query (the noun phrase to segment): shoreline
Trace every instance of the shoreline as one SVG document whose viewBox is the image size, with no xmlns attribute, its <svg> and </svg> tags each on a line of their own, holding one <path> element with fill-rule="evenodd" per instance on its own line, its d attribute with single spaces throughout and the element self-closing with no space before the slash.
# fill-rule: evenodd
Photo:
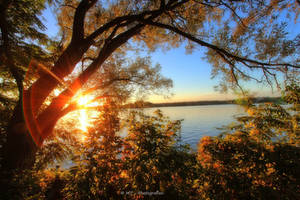
<svg viewBox="0 0 300 200">
<path fill-rule="evenodd" d="M 165 107 L 171 107 L 188 106 L 192 106 L 211 105 L 221 105 L 234 104 L 238 104 L 237 101 L 238 100 L 213 100 L 209 101 L 198 101 L 184 102 L 180 102 L 160 103 L 155 103 L 139 101 L 134 103 L 131 103 L 124 105 L 124 108 L 146 108 Z M 260 97 L 258 98 L 251 98 L 250 100 L 254 103 L 265 103 L 267 102 L 276 103 L 274 102 L 279 103 L 283 100 L 282 99 L 281 97 Z"/>
</svg>

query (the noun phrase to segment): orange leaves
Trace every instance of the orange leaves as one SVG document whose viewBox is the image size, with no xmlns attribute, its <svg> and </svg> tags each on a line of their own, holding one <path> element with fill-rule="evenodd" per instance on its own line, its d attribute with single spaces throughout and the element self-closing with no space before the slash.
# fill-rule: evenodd
<svg viewBox="0 0 300 200">
<path fill-rule="evenodd" d="M 253 116 L 255 115 L 256 111 L 255 109 L 251 108 L 250 107 L 247 111 L 248 115 Z"/>
<path fill-rule="evenodd" d="M 275 146 L 272 144 L 267 144 L 266 146 L 266 150 L 267 148 L 270 152 L 274 152 L 274 150 Z"/>
<path fill-rule="evenodd" d="M 46 189 L 48 187 L 49 183 L 53 182 L 55 178 L 55 173 L 53 171 L 47 170 L 43 170 L 45 171 L 41 172 L 42 174 L 42 179 L 41 177 L 39 181 L 39 185 L 42 189 Z"/>
<path fill-rule="evenodd" d="M 270 163 L 268 163 L 265 165 L 267 169 L 266 174 L 269 175 L 270 175 L 276 172 L 275 167 L 274 169 L 274 164 Z"/>
<path fill-rule="evenodd" d="M 201 138 L 200 143 L 200 147 L 205 146 L 206 146 L 213 143 L 213 141 L 212 137 L 208 136 L 203 136 L 205 137 Z"/>
<path fill-rule="evenodd" d="M 165 134 L 169 137 L 170 137 L 174 135 L 174 131 L 170 131 Z"/>
<path fill-rule="evenodd" d="M 260 179 L 255 179 L 257 180 L 253 180 L 252 183 L 253 184 L 255 185 L 266 186 L 266 182 L 264 180 Z"/>
<path fill-rule="evenodd" d="M 249 136 L 257 137 L 260 133 L 260 131 L 258 129 L 254 128 L 252 129 L 251 129 L 249 134 L 251 135 Z"/>
<path fill-rule="evenodd" d="M 206 136 L 202 138 L 198 146 L 198 157 L 197 157 L 202 167 L 210 169 L 209 168 L 216 170 L 219 173 L 221 173 L 223 168 L 222 162 L 218 160 L 215 159 L 213 154 L 210 150 L 213 148 L 215 148 L 222 151 L 224 150 L 224 146 L 220 143 L 219 143 L 215 140 L 212 139 L 212 137 Z"/>
<path fill-rule="evenodd" d="M 215 161 L 212 166 L 218 173 L 221 173 L 223 168 L 223 166 L 220 161 Z"/>
<path fill-rule="evenodd" d="M 198 145 L 198 159 L 203 166 L 206 166 L 211 162 L 212 158 L 210 154 L 208 153 L 206 148 L 213 143 L 213 141 L 211 137 L 209 136 L 204 136 L 200 141 Z"/>
<path fill-rule="evenodd" d="M 128 173 L 127 175 L 127 171 L 123 170 L 122 170 L 120 174 L 120 177 L 123 178 L 129 178 Z"/>
</svg>

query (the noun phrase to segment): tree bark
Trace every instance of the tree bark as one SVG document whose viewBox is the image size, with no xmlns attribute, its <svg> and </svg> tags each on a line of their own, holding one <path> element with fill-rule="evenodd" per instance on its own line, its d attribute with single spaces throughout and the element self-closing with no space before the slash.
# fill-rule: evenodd
<svg viewBox="0 0 300 200">
<path fill-rule="evenodd" d="M 3 151 L 2 168 L 7 171 L 11 171 L 17 169 L 29 169 L 33 167 L 35 160 L 35 155 L 38 149 L 38 148 L 32 139 L 27 127 L 23 115 L 22 104 L 20 100 L 14 110 L 14 112 L 7 129 L 8 131 L 7 136 L 7 140 L 3 147 Z"/>
</svg>

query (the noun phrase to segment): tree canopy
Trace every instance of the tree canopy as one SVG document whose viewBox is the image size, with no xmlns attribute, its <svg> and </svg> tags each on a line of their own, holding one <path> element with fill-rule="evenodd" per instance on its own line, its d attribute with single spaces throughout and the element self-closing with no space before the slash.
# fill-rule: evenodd
<svg viewBox="0 0 300 200">
<path fill-rule="evenodd" d="M 206 48 L 206 58 L 213 66 L 213 76 L 222 75 L 221 90 L 225 90 L 228 86 L 232 88 L 240 87 L 239 81 L 252 79 L 273 85 L 273 81 L 277 82 L 276 75 L 281 71 L 288 79 L 299 71 L 299 36 L 289 36 L 287 32 L 287 23 L 291 20 L 297 22 L 299 13 L 299 1 L 279 1 L 275 0 L 263 1 L 233 1 L 229 0 L 215 1 L 178 0 L 142 1 L 101 1 L 93 0 L 71 1 L 49 1 L 56 7 L 58 20 L 60 28 L 60 41 L 51 41 L 40 31 L 44 28 L 38 16 L 45 5 L 45 1 L 21 1 L 8 1 L 1 3 L 2 15 L 1 20 L 1 31 L 3 70 L 10 71 L 18 85 L 20 97 L 23 101 L 23 105 L 25 121 L 19 124 L 27 128 L 36 145 L 41 146 L 46 138 L 52 135 L 55 126 L 60 118 L 78 107 L 73 102 L 74 98 L 85 93 L 95 92 L 101 98 L 107 96 L 121 96 L 126 97 L 133 88 L 124 83 L 135 83 L 148 89 L 171 86 L 171 81 L 158 75 L 158 67 L 151 68 L 147 58 L 139 58 L 131 63 L 126 60 L 128 51 L 146 48 L 153 52 L 158 47 L 171 48 L 184 44 L 189 53 L 200 47 Z M 255 70 L 261 71 L 261 77 L 255 77 Z M 17 65 L 21 66 L 26 75 L 19 72 Z M 60 92 L 57 96 L 53 96 L 55 89 Z M 113 85 L 115 89 L 104 90 Z M 13 52 L 20 49 L 21 53 Z M 22 60 L 18 65 L 17 60 Z"/>
</svg>

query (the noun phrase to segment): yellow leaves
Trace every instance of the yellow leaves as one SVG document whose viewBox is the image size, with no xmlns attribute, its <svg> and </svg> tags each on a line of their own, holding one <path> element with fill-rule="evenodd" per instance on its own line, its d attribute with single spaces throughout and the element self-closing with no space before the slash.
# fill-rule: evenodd
<svg viewBox="0 0 300 200">
<path fill-rule="evenodd" d="M 92 173 L 95 173 L 96 171 L 96 167 L 93 167 L 92 169 Z"/>
<path fill-rule="evenodd" d="M 208 146 L 213 145 L 214 141 L 211 136 L 206 136 L 201 139 L 199 144 L 198 145 L 198 157 L 197 157 L 199 161 L 202 166 L 203 167 L 208 168 L 213 167 L 217 167 L 220 165 L 217 163 L 212 163 L 212 156 L 210 152 L 207 149 Z"/>
<path fill-rule="evenodd" d="M 275 146 L 271 144 L 267 144 L 266 146 L 266 150 L 267 148 L 270 152 L 274 152 L 274 150 Z"/>
<path fill-rule="evenodd" d="M 249 108 L 247 111 L 248 115 L 253 116 L 256 114 L 256 110 L 252 108 Z"/>
<path fill-rule="evenodd" d="M 274 164 L 270 163 L 268 163 L 265 165 L 267 169 L 266 174 L 269 175 L 274 174 L 272 173 L 276 172 L 275 167 L 274 169 Z"/>
<path fill-rule="evenodd" d="M 39 184 L 42 189 L 45 189 L 49 183 L 53 181 L 55 178 L 55 173 L 52 171 L 48 170 L 44 170 L 42 173 L 42 177 L 39 181 Z"/>
<path fill-rule="evenodd" d="M 257 185 L 266 186 L 266 182 L 264 180 L 258 179 L 259 180 L 254 180 L 251 182 L 255 185 Z"/>
<path fill-rule="evenodd" d="M 204 182 L 204 187 L 208 187 L 209 186 L 208 182 Z"/>
<path fill-rule="evenodd" d="M 122 170 L 120 174 L 120 177 L 123 178 L 129 178 L 128 173 L 127 175 L 127 171 L 123 170 Z"/>
<path fill-rule="evenodd" d="M 237 131 L 232 134 L 230 134 L 226 135 L 225 140 L 231 142 L 237 143 L 241 143 L 243 141 L 242 137 L 243 138 L 244 133 L 240 131 Z"/>
<path fill-rule="evenodd" d="M 95 183 L 99 183 L 100 180 L 99 179 L 97 176 L 94 176 L 94 181 Z"/>
<path fill-rule="evenodd" d="M 205 146 L 211 144 L 213 142 L 212 137 L 208 136 L 204 136 L 202 139 L 201 137 L 200 144 L 201 145 Z"/>
<path fill-rule="evenodd" d="M 267 175 L 273 174 L 276 170 L 272 167 L 271 167 L 267 169 Z"/>
<path fill-rule="evenodd" d="M 251 128 L 249 135 L 253 137 L 257 137 L 260 133 L 260 131 L 258 129 L 254 128 L 252 130 Z"/>
<path fill-rule="evenodd" d="M 247 128 L 255 128 L 256 126 L 256 124 L 252 122 L 249 122 L 244 125 L 246 129 Z"/>
<path fill-rule="evenodd" d="M 47 185 L 44 181 L 45 180 L 41 179 L 39 185 L 39 186 L 44 189 L 48 186 Z"/>
<path fill-rule="evenodd" d="M 198 145 L 198 152 L 200 153 L 204 153 L 206 146 L 207 146 L 213 143 L 213 141 L 211 137 L 209 136 L 204 136 L 200 141 Z"/>
</svg>

